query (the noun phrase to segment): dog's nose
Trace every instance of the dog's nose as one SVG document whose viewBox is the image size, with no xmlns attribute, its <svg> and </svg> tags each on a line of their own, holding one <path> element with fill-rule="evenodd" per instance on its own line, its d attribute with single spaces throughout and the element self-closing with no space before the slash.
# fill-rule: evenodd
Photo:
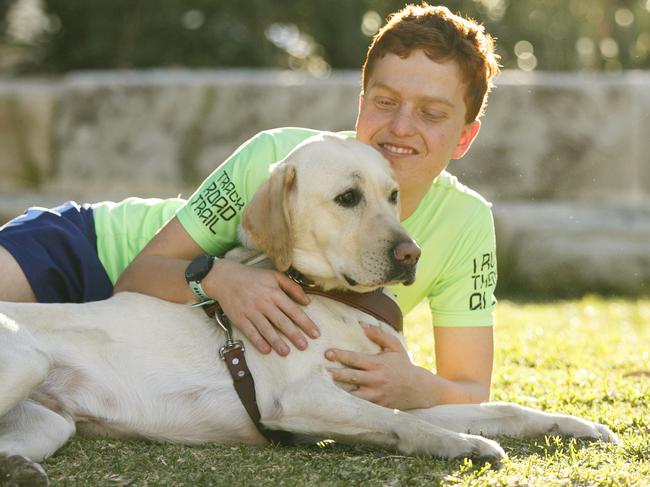
<svg viewBox="0 0 650 487">
<path fill-rule="evenodd" d="M 419 260 L 421 253 L 420 247 L 412 240 L 405 240 L 397 243 L 393 249 L 393 255 L 398 262 L 405 265 L 414 266 Z"/>
</svg>

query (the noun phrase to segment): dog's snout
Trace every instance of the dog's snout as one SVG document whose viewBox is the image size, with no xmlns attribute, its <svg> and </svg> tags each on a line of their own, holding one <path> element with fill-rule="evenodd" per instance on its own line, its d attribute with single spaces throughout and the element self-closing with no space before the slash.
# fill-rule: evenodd
<svg viewBox="0 0 650 487">
<path fill-rule="evenodd" d="M 420 247 L 412 240 L 405 240 L 397 243 L 393 249 L 393 255 L 398 262 L 404 265 L 414 266 L 419 260 L 421 253 Z"/>
</svg>

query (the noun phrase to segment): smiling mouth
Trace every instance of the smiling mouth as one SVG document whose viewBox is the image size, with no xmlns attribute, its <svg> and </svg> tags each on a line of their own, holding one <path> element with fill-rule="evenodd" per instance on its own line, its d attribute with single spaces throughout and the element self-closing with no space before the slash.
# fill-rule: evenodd
<svg viewBox="0 0 650 487">
<path fill-rule="evenodd" d="M 396 155 L 413 155 L 417 154 L 417 151 L 411 147 L 394 145 L 389 143 L 380 143 L 379 145 L 385 152 Z"/>
</svg>

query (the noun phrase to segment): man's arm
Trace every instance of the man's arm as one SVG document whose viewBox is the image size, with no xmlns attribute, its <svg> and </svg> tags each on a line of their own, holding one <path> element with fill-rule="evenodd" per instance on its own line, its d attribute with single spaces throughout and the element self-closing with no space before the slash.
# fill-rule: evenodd
<svg viewBox="0 0 650 487">
<path fill-rule="evenodd" d="M 382 347 L 382 352 L 376 355 L 359 353 L 336 349 L 326 351 L 327 359 L 344 364 L 346 368 L 330 368 L 330 372 L 335 380 L 359 386 L 352 394 L 385 407 L 405 410 L 431 407 L 442 404 L 459 403 L 477 403 L 489 400 L 493 353 L 493 340 L 492 327 L 435 328 L 437 375 L 412 363 L 407 353 L 397 338 L 384 332 L 376 327 L 365 328 L 367 336 Z"/>
<path fill-rule="evenodd" d="M 218 260 L 202 282 L 202 286 L 208 295 L 217 300 L 234 325 L 238 327 L 261 352 L 268 353 L 272 348 L 282 355 L 289 354 L 289 348 L 278 332 L 282 333 L 299 349 L 306 348 L 307 342 L 301 330 L 314 338 L 318 336 L 318 328 L 294 301 L 304 304 L 308 302 L 300 286 L 280 272 L 262 269 L 255 269 L 229 260 Z M 115 292 L 128 291 L 138 292 L 174 302 L 189 303 L 196 301 L 184 278 L 185 269 L 191 260 L 203 252 L 201 248 L 184 229 L 177 218 L 173 218 L 145 247 L 121 275 L 115 286 Z"/>
<path fill-rule="evenodd" d="M 118 278 L 114 288 L 115 293 L 126 291 L 131 291 L 146 294 L 177 303 L 189 303 L 194 302 L 195 298 L 185 281 L 184 274 L 186 267 L 193 258 L 201 254 L 202 250 L 183 228 L 175 216 L 170 222 L 165 225 L 141 251 Z"/>
<path fill-rule="evenodd" d="M 493 327 L 434 327 L 436 369 L 439 385 L 434 392 L 436 396 L 436 404 L 465 403 L 476 403 L 488 401 L 490 396 L 491 377 L 493 365 Z"/>
</svg>

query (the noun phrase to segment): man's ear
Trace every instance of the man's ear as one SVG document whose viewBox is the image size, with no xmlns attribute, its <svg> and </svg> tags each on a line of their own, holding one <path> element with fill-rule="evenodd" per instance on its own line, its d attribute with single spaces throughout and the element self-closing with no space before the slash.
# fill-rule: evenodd
<svg viewBox="0 0 650 487">
<path fill-rule="evenodd" d="M 245 207 L 242 219 L 242 228 L 261 250 L 271 258 L 277 270 L 284 272 L 291 266 L 292 256 L 293 240 L 290 228 L 290 220 L 287 203 L 288 194 L 294 184 L 295 178 L 295 167 L 285 164 L 280 164 L 273 171 L 269 179 L 258 189 L 253 198 Z"/>
<path fill-rule="evenodd" d="M 469 149 L 473 141 L 474 141 L 480 130 L 481 124 L 480 120 L 476 120 L 468 124 L 463 127 L 459 141 L 450 159 L 459 159 L 463 157 Z"/>
</svg>

